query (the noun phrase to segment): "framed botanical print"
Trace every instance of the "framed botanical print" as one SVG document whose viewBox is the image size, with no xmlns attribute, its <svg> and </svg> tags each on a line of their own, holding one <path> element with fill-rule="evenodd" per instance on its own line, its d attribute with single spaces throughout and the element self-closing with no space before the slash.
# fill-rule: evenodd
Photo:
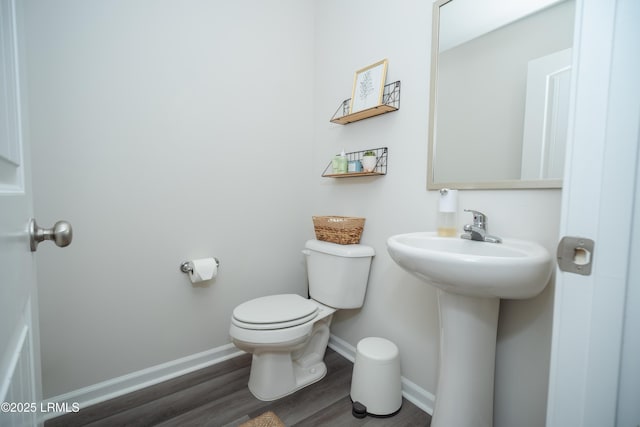
<svg viewBox="0 0 640 427">
<path fill-rule="evenodd" d="M 380 61 L 359 70 L 355 72 L 355 74 L 349 113 L 353 113 L 377 106 L 382 103 L 383 92 L 386 79 L 386 75 L 388 60 L 386 59 Z"/>
</svg>

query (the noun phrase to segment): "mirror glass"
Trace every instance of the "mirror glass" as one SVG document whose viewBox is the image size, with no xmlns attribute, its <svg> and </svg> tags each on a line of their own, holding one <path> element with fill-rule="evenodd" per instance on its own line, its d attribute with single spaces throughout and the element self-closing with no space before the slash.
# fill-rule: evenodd
<svg viewBox="0 0 640 427">
<path fill-rule="evenodd" d="M 440 0 L 434 4 L 429 141 L 428 189 L 452 188 L 465 189 L 515 188 L 560 188 L 564 163 L 571 70 L 575 0 Z"/>
</svg>

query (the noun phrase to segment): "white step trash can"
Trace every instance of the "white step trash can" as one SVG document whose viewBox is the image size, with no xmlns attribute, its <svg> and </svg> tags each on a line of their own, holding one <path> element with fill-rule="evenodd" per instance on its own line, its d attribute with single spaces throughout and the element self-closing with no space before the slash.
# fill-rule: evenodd
<svg viewBox="0 0 640 427">
<path fill-rule="evenodd" d="M 353 402 L 353 415 L 358 418 L 363 418 L 368 414 L 379 416 L 389 416 L 394 415 L 400 410 L 402 403 L 401 376 L 398 346 L 386 339 L 377 337 L 369 337 L 360 340 L 357 346 L 352 378 L 350 396 Z"/>
</svg>

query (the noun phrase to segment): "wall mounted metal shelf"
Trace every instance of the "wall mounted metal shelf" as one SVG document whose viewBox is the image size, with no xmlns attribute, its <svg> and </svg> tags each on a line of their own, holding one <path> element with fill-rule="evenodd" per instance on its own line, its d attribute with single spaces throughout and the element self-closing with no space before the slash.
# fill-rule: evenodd
<svg viewBox="0 0 640 427">
<path fill-rule="evenodd" d="M 341 178 L 371 176 L 377 176 L 386 175 L 387 171 L 387 167 L 388 147 L 379 147 L 381 148 L 370 149 L 346 153 L 347 160 L 348 162 L 355 161 L 361 161 L 362 158 L 365 152 L 372 151 L 376 154 L 377 161 L 374 169 L 370 172 L 358 172 L 336 173 L 332 173 L 332 162 L 330 162 L 322 173 L 322 177 Z"/>
<path fill-rule="evenodd" d="M 400 104 L 400 80 L 392 83 L 385 85 L 383 91 L 382 104 L 363 110 L 352 113 L 349 113 L 351 98 L 347 99 L 341 103 L 331 119 L 330 122 L 344 125 L 390 112 L 399 110 Z"/>
</svg>

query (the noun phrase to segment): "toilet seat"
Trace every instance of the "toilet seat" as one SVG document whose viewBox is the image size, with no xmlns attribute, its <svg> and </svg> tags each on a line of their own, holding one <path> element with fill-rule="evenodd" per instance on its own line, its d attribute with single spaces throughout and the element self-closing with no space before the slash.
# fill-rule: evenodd
<svg viewBox="0 0 640 427">
<path fill-rule="evenodd" d="M 237 326 L 245 329 L 258 330 L 269 330 L 289 328 L 306 323 L 317 317 L 319 309 L 318 304 L 311 300 L 302 297 L 296 294 L 280 294 L 261 297 L 248 301 L 236 307 L 233 312 L 232 322 Z"/>
</svg>

